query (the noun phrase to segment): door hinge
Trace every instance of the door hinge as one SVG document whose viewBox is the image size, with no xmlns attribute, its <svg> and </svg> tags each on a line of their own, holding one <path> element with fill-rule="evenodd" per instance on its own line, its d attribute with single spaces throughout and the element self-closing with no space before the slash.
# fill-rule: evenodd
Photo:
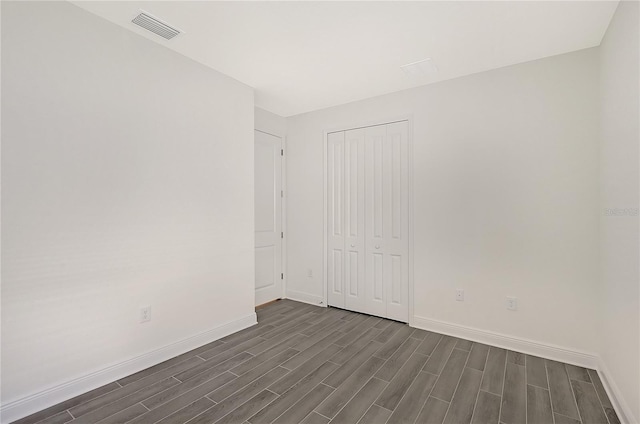
<svg viewBox="0 0 640 424">
<path fill-rule="evenodd" d="M 285 150 L 281 149 L 281 156 L 284 156 L 284 151 Z"/>
<path fill-rule="evenodd" d="M 285 274 L 281 273 L 281 279 L 283 279 L 283 275 Z"/>
<path fill-rule="evenodd" d="M 285 238 L 284 237 L 284 233 L 282 231 L 281 233 L 281 239 Z"/>
<path fill-rule="evenodd" d="M 284 193 L 282 189 L 281 191 L 281 198 L 285 197 L 284 196 Z"/>
</svg>

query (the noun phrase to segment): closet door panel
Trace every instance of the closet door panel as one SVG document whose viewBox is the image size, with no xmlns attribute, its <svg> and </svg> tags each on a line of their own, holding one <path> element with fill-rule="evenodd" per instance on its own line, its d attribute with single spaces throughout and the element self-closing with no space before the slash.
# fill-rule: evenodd
<svg viewBox="0 0 640 424">
<path fill-rule="evenodd" d="M 344 132 L 328 133 L 327 146 L 327 247 L 327 284 L 328 304 L 334 306 L 345 307 L 344 256 L 345 233 L 344 216 Z"/>
<path fill-rule="evenodd" d="M 385 206 L 387 195 L 385 188 L 385 169 L 386 125 L 365 128 L 365 225 L 366 309 L 369 314 L 386 317 L 388 296 L 388 275 L 389 269 L 385 253 L 385 235 L 387 231 L 385 224 Z"/>
<path fill-rule="evenodd" d="M 344 145 L 345 153 L 344 161 L 345 165 L 345 177 L 344 181 L 345 201 L 345 250 L 346 254 L 345 267 L 345 307 L 357 311 L 366 312 L 365 279 L 364 230 L 365 191 L 364 170 L 365 159 L 364 155 L 365 139 L 365 133 L 363 129 L 345 131 Z"/>
<path fill-rule="evenodd" d="M 387 199 L 385 210 L 386 214 L 385 227 L 387 231 L 385 239 L 385 264 L 388 268 L 387 281 L 387 317 L 406 322 L 408 318 L 408 304 L 409 300 L 408 287 L 408 257 L 409 251 L 408 226 L 408 159 L 408 125 L 406 121 L 386 125 L 386 137 L 385 176 Z"/>
</svg>

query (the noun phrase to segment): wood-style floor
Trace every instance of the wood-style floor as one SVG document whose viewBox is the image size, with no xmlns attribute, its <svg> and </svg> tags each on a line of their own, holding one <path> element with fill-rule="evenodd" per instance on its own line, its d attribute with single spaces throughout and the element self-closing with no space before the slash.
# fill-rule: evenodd
<svg viewBox="0 0 640 424">
<path fill-rule="evenodd" d="M 435 423 L 458 424 L 476 423 L 533 424 L 613 424 L 619 421 L 595 371 L 411 328 L 400 323 L 342 310 L 324 308 L 283 300 L 258 310 L 259 324 L 25 418 L 17 423 L 164 423 L 316 424 L 333 423 Z"/>
</svg>

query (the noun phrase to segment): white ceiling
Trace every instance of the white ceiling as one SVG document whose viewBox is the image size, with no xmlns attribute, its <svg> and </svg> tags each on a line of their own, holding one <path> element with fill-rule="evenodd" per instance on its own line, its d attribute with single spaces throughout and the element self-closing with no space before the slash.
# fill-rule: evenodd
<svg viewBox="0 0 640 424">
<path fill-rule="evenodd" d="M 256 105 L 283 116 L 289 116 L 439 81 L 599 45 L 617 5 L 617 1 L 461 2 L 330 2 L 320 1 L 296 2 L 132 1 L 73 1 L 79 6 L 255 88 Z M 130 22 L 140 8 L 187 32 L 169 41 L 136 26 Z M 401 65 L 431 57 L 439 71 L 428 75 L 408 76 L 400 69 Z"/>
</svg>

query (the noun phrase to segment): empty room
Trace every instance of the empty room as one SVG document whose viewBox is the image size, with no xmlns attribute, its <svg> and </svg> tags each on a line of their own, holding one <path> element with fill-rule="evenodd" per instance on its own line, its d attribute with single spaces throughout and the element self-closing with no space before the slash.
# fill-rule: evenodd
<svg viewBox="0 0 640 424">
<path fill-rule="evenodd" d="M 5 1 L 1 2 L 1 241 L 0 424 L 34 424 L 340 424 L 640 424 L 640 1 Z"/>
</svg>

